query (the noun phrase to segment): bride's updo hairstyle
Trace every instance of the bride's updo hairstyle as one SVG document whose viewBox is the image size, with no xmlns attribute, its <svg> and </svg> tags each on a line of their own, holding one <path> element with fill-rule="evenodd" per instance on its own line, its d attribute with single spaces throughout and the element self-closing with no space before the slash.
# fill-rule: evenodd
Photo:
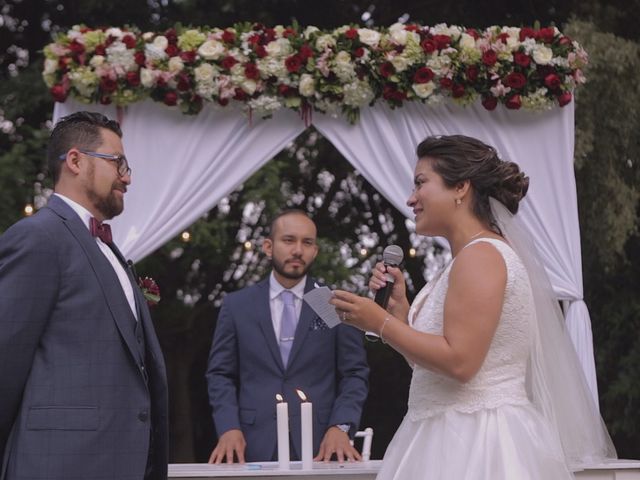
<svg viewBox="0 0 640 480">
<path fill-rule="evenodd" d="M 451 188 L 468 179 L 473 187 L 472 208 L 473 212 L 479 219 L 496 228 L 496 224 L 490 209 L 489 196 L 501 202 L 513 214 L 517 213 L 520 200 L 526 195 L 529 184 L 529 178 L 522 172 L 517 164 L 513 162 L 501 160 L 494 148 L 474 138 L 460 135 L 428 137 L 417 146 L 417 157 L 421 160 L 428 156 L 432 169 L 441 176 L 446 186 Z"/>
</svg>

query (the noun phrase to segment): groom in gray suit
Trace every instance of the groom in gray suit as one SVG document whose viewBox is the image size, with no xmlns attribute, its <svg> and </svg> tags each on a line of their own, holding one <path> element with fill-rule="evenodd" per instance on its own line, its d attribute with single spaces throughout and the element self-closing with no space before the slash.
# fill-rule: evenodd
<svg viewBox="0 0 640 480">
<path fill-rule="evenodd" d="M 124 155 L 119 125 L 99 113 L 79 112 L 60 119 L 52 132 L 48 149 L 49 167 L 54 179 L 55 191 L 46 206 L 33 216 L 17 222 L 0 237 L 0 457 L 3 461 L 1 478 L 6 480 L 29 479 L 67 480 L 73 478 L 88 480 L 94 479 L 135 480 L 167 478 L 167 388 L 164 362 L 146 302 L 131 268 L 112 241 L 109 225 L 101 223 L 123 212 L 125 192 L 131 181 L 131 170 Z"/>
<path fill-rule="evenodd" d="M 313 450 L 316 460 L 328 460 L 334 456 L 339 460 L 360 460 L 360 455 L 348 442 L 358 429 L 363 405 L 368 393 L 368 369 L 362 333 L 350 326 L 339 325 L 332 329 L 327 328 L 302 299 L 304 293 L 314 288 L 315 281 L 306 275 L 318 252 L 316 225 L 302 210 L 288 210 L 273 219 L 269 236 L 264 242 L 263 249 L 272 262 L 273 271 L 269 277 L 256 284 L 226 296 L 220 312 L 211 349 L 207 374 L 209 396 L 219 440 L 210 457 L 210 463 L 233 462 L 236 456 L 239 462 L 276 460 L 276 394 L 282 394 L 289 405 L 291 458 L 300 459 L 300 401 L 294 390 L 301 389 L 313 404 Z"/>
</svg>

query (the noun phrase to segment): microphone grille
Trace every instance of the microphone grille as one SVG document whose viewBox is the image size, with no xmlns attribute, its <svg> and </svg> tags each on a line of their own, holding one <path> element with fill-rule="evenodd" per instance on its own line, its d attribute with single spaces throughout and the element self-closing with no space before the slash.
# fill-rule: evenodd
<svg viewBox="0 0 640 480">
<path fill-rule="evenodd" d="M 384 249 L 383 254 L 383 262 L 387 264 L 397 266 L 402 262 L 404 256 L 403 251 L 401 247 L 397 245 L 389 245 Z"/>
</svg>

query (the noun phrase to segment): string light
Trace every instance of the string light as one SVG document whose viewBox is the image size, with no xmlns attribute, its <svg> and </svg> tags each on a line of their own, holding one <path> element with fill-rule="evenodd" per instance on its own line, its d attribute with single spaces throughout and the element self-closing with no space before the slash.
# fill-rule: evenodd
<svg viewBox="0 0 640 480">
<path fill-rule="evenodd" d="M 248 251 L 252 250 L 252 248 L 253 246 L 251 241 L 245 241 L 243 245 L 245 250 Z"/>
<path fill-rule="evenodd" d="M 367 256 L 368 252 L 369 251 L 365 248 L 361 248 L 360 251 L 360 255 L 363 257 Z"/>
<path fill-rule="evenodd" d="M 181 237 L 180 235 L 182 241 L 186 243 L 190 241 L 191 239 L 191 235 L 188 231 L 184 231 L 183 233 L 182 231 Z"/>
<path fill-rule="evenodd" d="M 32 204 L 27 204 L 24 208 L 24 212 L 25 216 L 31 216 L 34 212 L 34 208 Z"/>
<path fill-rule="evenodd" d="M 411 257 L 415 257 L 417 253 L 417 252 L 415 248 L 410 248 L 409 251 L 409 256 Z"/>
</svg>

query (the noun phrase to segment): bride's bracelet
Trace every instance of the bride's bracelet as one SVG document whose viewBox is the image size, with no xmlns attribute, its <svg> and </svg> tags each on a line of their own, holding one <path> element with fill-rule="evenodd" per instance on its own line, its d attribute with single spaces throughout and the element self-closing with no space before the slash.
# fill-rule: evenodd
<svg viewBox="0 0 640 480">
<path fill-rule="evenodd" d="M 382 343 L 386 344 L 386 343 L 383 337 L 383 332 L 385 327 L 389 321 L 391 317 L 388 315 L 386 316 L 385 316 L 384 320 L 379 332 L 379 337 L 382 342 Z"/>
</svg>

